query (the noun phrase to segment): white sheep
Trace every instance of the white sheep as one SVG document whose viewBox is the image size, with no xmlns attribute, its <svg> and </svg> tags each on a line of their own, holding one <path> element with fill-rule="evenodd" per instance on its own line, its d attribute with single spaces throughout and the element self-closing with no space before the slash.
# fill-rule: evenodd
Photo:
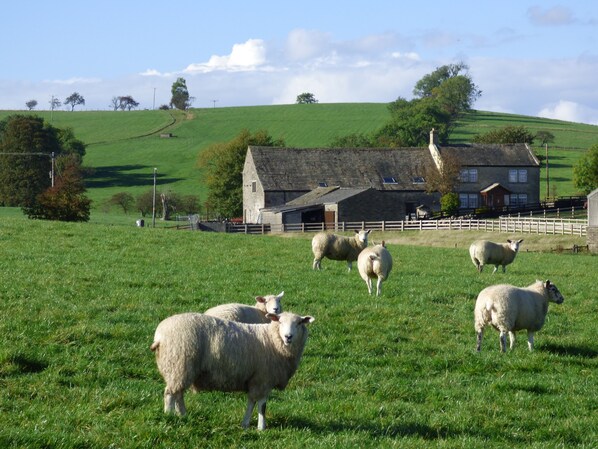
<svg viewBox="0 0 598 449">
<path fill-rule="evenodd" d="M 154 341 L 150 348 L 155 352 L 158 369 L 167 384 L 164 393 L 164 411 L 186 415 L 183 393 L 191 387 L 193 391 L 242 391 L 247 393 L 248 403 L 242 423 L 243 428 L 248 428 L 256 401 L 258 405 L 258 430 L 264 430 L 266 426 L 265 418 L 266 402 L 272 389 L 284 389 L 298 367 L 308 335 L 307 324 L 314 321 L 313 317 L 285 312 L 279 315 L 269 314 L 270 324 L 245 324 L 196 313 L 188 313 L 171 316 L 160 323 L 155 332 Z"/>
<path fill-rule="evenodd" d="M 513 349 L 515 342 L 515 332 L 524 329 L 528 332 L 528 348 L 532 352 L 534 344 L 534 333 L 542 328 L 548 309 L 548 302 L 553 302 L 559 304 L 563 303 L 564 299 L 557 287 L 548 280 L 544 282 L 538 280 L 529 286 L 522 288 L 504 284 L 487 287 L 480 292 L 477 298 L 474 315 L 474 325 L 477 336 L 477 352 L 481 351 L 481 347 L 484 329 L 489 323 L 500 332 L 500 347 L 502 352 L 506 352 L 506 334 L 509 333 L 510 343 L 510 349 Z"/>
<path fill-rule="evenodd" d="M 257 296 L 255 298 L 256 302 L 255 306 L 251 306 L 237 303 L 224 304 L 213 307 L 205 311 L 204 314 L 234 321 L 251 324 L 256 324 L 269 323 L 271 319 L 267 318 L 267 313 L 278 314 L 282 313 L 281 299 L 285 293 L 283 291 L 277 295 Z"/>
<path fill-rule="evenodd" d="M 368 236 L 371 230 L 365 231 L 366 230 L 356 231 L 354 237 L 348 237 L 322 232 L 316 234 L 312 240 L 312 249 L 314 256 L 313 269 L 321 270 L 321 259 L 326 257 L 332 260 L 347 261 L 348 271 L 351 271 L 353 261 L 356 261 L 360 252 L 367 247 L 368 241 Z"/>
<path fill-rule="evenodd" d="M 385 242 L 383 240 L 381 244 L 366 248 L 358 255 L 358 266 L 359 272 L 362 278 L 366 283 L 370 296 L 372 293 L 372 279 L 377 277 L 377 290 L 376 295 L 380 296 L 382 289 L 382 282 L 387 279 L 392 268 L 393 261 L 390 253 L 385 246 Z"/>
<path fill-rule="evenodd" d="M 470 256 L 473 263 L 480 274 L 483 270 L 484 265 L 495 265 L 493 273 L 497 272 L 498 267 L 502 266 L 503 273 L 506 272 L 506 266 L 513 262 L 523 239 L 515 241 L 507 240 L 508 243 L 495 243 L 485 240 L 481 240 L 473 242 L 469 249 Z"/>
</svg>

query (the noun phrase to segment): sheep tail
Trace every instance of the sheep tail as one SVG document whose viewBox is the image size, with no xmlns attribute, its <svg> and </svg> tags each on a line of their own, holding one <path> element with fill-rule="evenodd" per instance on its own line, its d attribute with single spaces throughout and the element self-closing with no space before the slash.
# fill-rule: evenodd
<svg viewBox="0 0 598 449">
<path fill-rule="evenodd" d="M 159 341 L 155 341 L 150 347 L 150 350 L 155 352 L 158 348 L 160 344 L 160 342 Z"/>
</svg>

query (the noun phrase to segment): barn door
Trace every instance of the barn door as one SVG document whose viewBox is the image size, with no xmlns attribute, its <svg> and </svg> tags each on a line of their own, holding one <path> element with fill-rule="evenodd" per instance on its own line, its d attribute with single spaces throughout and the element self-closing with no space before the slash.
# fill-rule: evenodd
<svg viewBox="0 0 598 449">
<path fill-rule="evenodd" d="M 336 218 L 335 211 L 325 211 L 324 213 L 325 229 L 334 229 L 335 227 Z"/>
</svg>

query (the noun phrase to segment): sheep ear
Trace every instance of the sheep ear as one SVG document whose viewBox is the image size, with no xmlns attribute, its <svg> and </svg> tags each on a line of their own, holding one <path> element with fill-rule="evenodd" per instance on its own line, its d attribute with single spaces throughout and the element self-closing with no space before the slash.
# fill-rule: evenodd
<svg viewBox="0 0 598 449">
<path fill-rule="evenodd" d="M 523 239 L 519 239 L 521 240 L 518 240 L 518 244 L 519 243 L 523 242 Z"/>
<path fill-rule="evenodd" d="M 550 287 L 551 283 L 550 280 L 546 280 L 544 284 L 544 285 L 546 288 Z"/>
<path fill-rule="evenodd" d="M 314 322 L 315 320 L 315 318 L 311 316 L 303 316 L 301 322 L 303 324 L 309 324 Z"/>
<path fill-rule="evenodd" d="M 282 298 L 284 295 L 284 291 L 281 291 L 277 296 L 277 298 Z"/>
<path fill-rule="evenodd" d="M 266 303 L 266 298 L 262 296 L 256 296 L 255 299 L 257 302 L 262 303 Z"/>
<path fill-rule="evenodd" d="M 513 242 L 509 239 L 507 239 L 508 244 L 509 243 L 511 243 Z"/>
<path fill-rule="evenodd" d="M 385 241 L 383 240 L 381 244 L 382 247 L 385 247 Z"/>
<path fill-rule="evenodd" d="M 280 316 L 277 314 L 272 313 L 268 313 L 267 312 L 266 317 L 272 321 L 279 321 Z"/>
</svg>

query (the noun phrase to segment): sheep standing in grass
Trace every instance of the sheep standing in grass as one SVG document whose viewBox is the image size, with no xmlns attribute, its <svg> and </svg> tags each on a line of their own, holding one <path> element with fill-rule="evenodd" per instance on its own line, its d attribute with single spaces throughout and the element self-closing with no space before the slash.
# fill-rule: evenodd
<svg viewBox="0 0 598 449">
<path fill-rule="evenodd" d="M 377 278 L 377 288 L 376 295 L 380 296 L 382 289 L 382 282 L 386 280 L 392 268 L 392 257 L 387 249 L 386 249 L 384 240 L 381 244 L 366 248 L 358 255 L 358 266 L 359 272 L 362 278 L 366 283 L 370 296 L 372 293 L 372 279 Z"/>
<path fill-rule="evenodd" d="M 315 320 L 310 316 L 301 316 L 286 312 L 278 315 L 268 314 L 270 324 L 245 324 L 196 313 L 178 314 L 165 319 L 157 326 L 151 350 L 155 352 L 158 369 L 167 384 L 164 393 L 164 411 L 186 415 L 183 393 L 190 387 L 195 391 L 205 390 L 218 391 L 241 391 L 247 393 L 248 404 L 242 423 L 243 428 L 248 428 L 256 401 L 258 405 L 258 430 L 265 429 L 266 401 L 272 389 L 284 389 L 298 367 L 308 335 L 307 325 Z"/>
<path fill-rule="evenodd" d="M 257 296 L 255 298 L 256 302 L 255 306 L 233 303 L 216 306 L 205 311 L 204 314 L 238 322 L 252 324 L 270 323 L 270 319 L 267 317 L 267 313 L 278 314 L 282 313 L 281 299 L 284 295 L 284 291 L 277 295 Z"/>
<path fill-rule="evenodd" d="M 506 265 L 512 263 L 519 249 L 519 246 L 523 240 L 522 239 L 515 241 L 507 240 L 508 243 L 500 244 L 495 243 L 485 240 L 480 240 L 472 243 L 469 249 L 470 256 L 473 263 L 480 274 L 483 270 L 484 265 L 495 265 L 493 273 L 497 272 L 498 267 L 502 266 L 503 273 L 506 272 Z"/>
<path fill-rule="evenodd" d="M 321 270 L 321 259 L 326 257 L 332 260 L 347 261 L 348 271 L 351 271 L 353 261 L 356 261 L 361 251 L 367 247 L 368 241 L 368 236 L 370 231 L 360 230 L 362 231 L 355 231 L 354 237 L 348 237 L 321 232 L 315 235 L 312 240 L 312 250 L 314 255 L 313 270 Z"/>
<path fill-rule="evenodd" d="M 533 351 L 534 339 L 534 333 L 542 328 L 548 309 L 548 302 L 560 304 L 565 300 L 557 287 L 548 280 L 544 282 L 538 281 L 524 289 L 504 284 L 487 287 L 479 293 L 475 307 L 474 319 L 477 336 L 477 352 L 481 351 L 481 347 L 484 329 L 489 323 L 500 332 L 500 347 L 502 352 L 506 352 L 506 334 L 509 333 L 510 343 L 510 349 L 513 349 L 515 342 L 515 332 L 523 329 L 527 330 L 529 351 Z"/>
</svg>

